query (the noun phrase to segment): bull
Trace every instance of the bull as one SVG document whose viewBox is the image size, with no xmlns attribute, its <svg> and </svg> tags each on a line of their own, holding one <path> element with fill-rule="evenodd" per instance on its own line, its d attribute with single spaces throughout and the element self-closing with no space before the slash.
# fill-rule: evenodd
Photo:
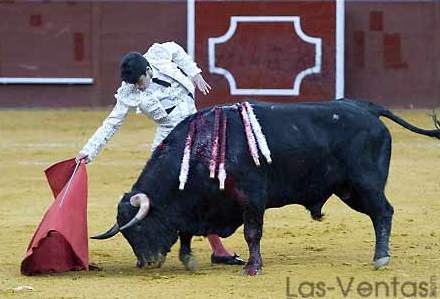
<svg viewBox="0 0 440 299">
<path fill-rule="evenodd" d="M 229 122 L 226 131 L 227 140 L 225 165 L 228 172 L 224 189 L 220 191 L 217 180 L 209 178 L 208 164 L 212 149 L 212 129 L 215 125 L 214 110 L 209 108 L 200 111 L 181 122 L 154 152 L 130 191 L 124 194 L 117 207 L 117 223 L 105 233 L 92 237 L 96 239 L 107 239 L 121 232 L 131 246 L 137 258 L 137 266 L 152 265 L 160 266 L 173 245 L 180 238 L 179 258 L 187 268 L 191 268 L 194 261 L 191 251 L 191 237 L 212 234 L 228 238 L 240 225 L 244 224 L 244 236 L 249 249 L 249 258 L 244 268 L 244 274 L 253 275 L 260 273 L 263 264 L 260 249 L 264 213 L 266 209 L 281 207 L 290 204 L 299 204 L 308 209 L 313 219 L 319 220 L 322 216 L 321 208 L 333 193 L 351 208 L 370 217 L 375 231 L 375 246 L 373 264 L 375 270 L 389 264 L 389 241 L 392 223 L 393 209 L 384 192 L 389 170 L 392 140 L 390 133 L 379 117 L 385 117 L 413 132 L 440 139 L 440 122 L 433 116 L 436 129 L 426 130 L 414 126 L 383 107 L 372 103 L 346 99 L 325 102 L 292 104 L 276 104 L 255 102 L 251 104 L 265 134 L 272 158 L 270 165 L 264 160 L 258 168 L 249 153 L 243 123 L 233 105 L 220 107 Z M 191 150 L 189 176 L 184 190 L 179 190 L 179 169 L 186 138 L 192 122 L 203 119 L 198 127 Z"/>
</svg>

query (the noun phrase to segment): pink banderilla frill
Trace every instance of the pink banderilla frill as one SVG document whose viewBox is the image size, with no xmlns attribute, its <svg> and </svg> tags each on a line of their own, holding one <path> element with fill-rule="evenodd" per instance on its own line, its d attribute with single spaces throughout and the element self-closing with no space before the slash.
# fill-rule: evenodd
<svg viewBox="0 0 440 299">
<path fill-rule="evenodd" d="M 194 120 L 190 122 L 188 134 L 187 136 L 184 150 L 184 154 L 182 160 L 180 173 L 179 178 L 179 190 L 183 190 L 185 186 L 188 177 L 189 167 L 191 148 L 195 130 L 195 124 Z"/>
<path fill-rule="evenodd" d="M 216 166 L 217 162 L 218 148 L 219 138 L 220 116 L 222 111 L 220 107 L 215 107 L 214 112 L 215 113 L 214 130 L 212 140 L 212 147 L 210 163 L 209 167 L 210 171 L 210 178 L 214 178 L 215 176 Z"/>
<path fill-rule="evenodd" d="M 227 127 L 227 119 L 225 115 L 223 114 L 222 124 L 222 128 L 220 158 L 219 169 L 218 173 L 219 185 L 220 190 L 224 190 L 225 188 L 225 182 L 227 174 L 226 175 L 225 165 L 226 145 L 227 135 L 226 137 Z"/>
<path fill-rule="evenodd" d="M 259 156 L 257 147 L 255 137 L 252 130 L 248 114 L 245 106 L 244 103 L 241 103 L 241 108 L 240 110 L 244 126 L 250 153 L 254 161 L 257 166 L 260 166 Z"/>
<path fill-rule="evenodd" d="M 214 110 L 214 125 L 211 142 L 211 156 L 209 162 L 209 166 L 210 178 L 215 178 L 216 170 L 218 169 L 217 177 L 219 181 L 219 186 L 220 190 L 224 190 L 227 175 L 225 167 L 227 139 L 227 119 L 226 115 L 223 111 L 224 107 L 216 107 Z M 269 164 L 272 162 L 269 148 L 261 127 L 251 105 L 247 101 L 238 105 L 228 106 L 234 110 L 239 110 L 243 123 L 250 154 L 257 166 L 260 166 L 259 155 L 259 149 Z M 179 178 L 179 189 L 183 190 L 188 178 L 191 149 L 195 137 L 196 125 L 200 127 L 200 118 L 191 120 L 185 144 L 184 152 L 182 160 Z"/>
</svg>

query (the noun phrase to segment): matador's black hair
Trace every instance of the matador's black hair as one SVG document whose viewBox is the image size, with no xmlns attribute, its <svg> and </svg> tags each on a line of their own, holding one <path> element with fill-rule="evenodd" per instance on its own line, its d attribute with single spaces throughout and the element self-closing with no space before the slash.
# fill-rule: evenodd
<svg viewBox="0 0 440 299">
<path fill-rule="evenodd" d="M 139 52 L 130 52 L 123 56 L 120 67 L 121 75 L 121 79 L 127 83 L 135 84 L 139 79 L 142 75 L 146 75 L 146 68 L 150 66 L 146 58 L 142 56 Z"/>
</svg>

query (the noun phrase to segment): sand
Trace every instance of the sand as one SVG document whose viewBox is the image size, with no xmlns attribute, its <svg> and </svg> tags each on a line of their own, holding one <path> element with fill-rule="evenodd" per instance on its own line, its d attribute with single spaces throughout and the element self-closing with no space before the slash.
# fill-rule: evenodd
<svg viewBox="0 0 440 299">
<path fill-rule="evenodd" d="M 78 272 L 27 277 L 20 274 L 19 267 L 33 232 L 53 198 L 42 171 L 53 162 L 73 157 L 91 135 L 106 115 L 107 111 L 67 110 L 1 110 L 0 115 L 0 178 L 1 203 L 0 214 L 0 297 L 35 298 L 301 298 L 360 298 L 372 286 L 370 298 L 386 298 L 388 286 L 388 298 L 394 294 L 393 283 L 396 287 L 396 298 L 416 292 L 421 298 L 427 288 L 427 295 L 435 295 L 431 289 L 434 285 L 440 286 L 440 141 L 414 134 L 392 123 L 387 122 L 393 137 L 393 151 L 390 174 L 386 193 L 395 210 L 391 244 L 391 264 L 384 269 L 377 271 L 372 270 L 371 261 L 374 248 L 374 234 L 369 218 L 350 209 L 335 197 L 330 199 L 323 209 L 326 215 L 323 222 L 312 221 L 304 207 L 292 206 L 266 211 L 262 244 L 262 253 L 264 262 L 263 275 L 252 277 L 240 276 L 240 266 L 211 266 L 210 261 L 210 248 L 204 237 L 196 237 L 192 245 L 200 268 L 195 272 L 186 272 L 177 258 L 175 246 L 162 269 L 136 269 L 136 260 L 127 242 L 120 236 L 104 241 L 91 240 L 89 244 L 90 260 L 102 267 L 102 271 Z M 121 194 L 130 188 L 150 154 L 149 147 L 154 131 L 154 124 L 142 116 L 132 115 L 94 163 L 88 165 L 89 183 L 88 221 L 90 235 L 104 230 L 114 223 L 117 203 Z M 432 124 L 427 111 L 400 111 L 395 112 L 422 127 L 431 128 Z M 227 247 L 247 258 L 247 248 L 241 229 L 224 241 Z M 13 291 L 18 286 L 31 286 L 33 290 Z"/>
</svg>

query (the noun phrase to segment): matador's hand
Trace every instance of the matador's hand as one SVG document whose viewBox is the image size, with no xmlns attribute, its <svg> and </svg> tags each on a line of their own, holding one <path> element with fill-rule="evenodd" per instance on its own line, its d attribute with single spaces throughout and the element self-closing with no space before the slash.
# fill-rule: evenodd
<svg viewBox="0 0 440 299">
<path fill-rule="evenodd" d="M 210 91 L 212 89 L 210 85 L 205 81 L 200 72 L 199 74 L 198 74 L 191 78 L 196 87 L 205 95 L 207 95 Z"/>
<path fill-rule="evenodd" d="M 83 160 L 84 160 L 86 164 L 89 162 L 88 155 L 80 153 L 75 157 L 76 163 L 78 163 Z"/>
</svg>

